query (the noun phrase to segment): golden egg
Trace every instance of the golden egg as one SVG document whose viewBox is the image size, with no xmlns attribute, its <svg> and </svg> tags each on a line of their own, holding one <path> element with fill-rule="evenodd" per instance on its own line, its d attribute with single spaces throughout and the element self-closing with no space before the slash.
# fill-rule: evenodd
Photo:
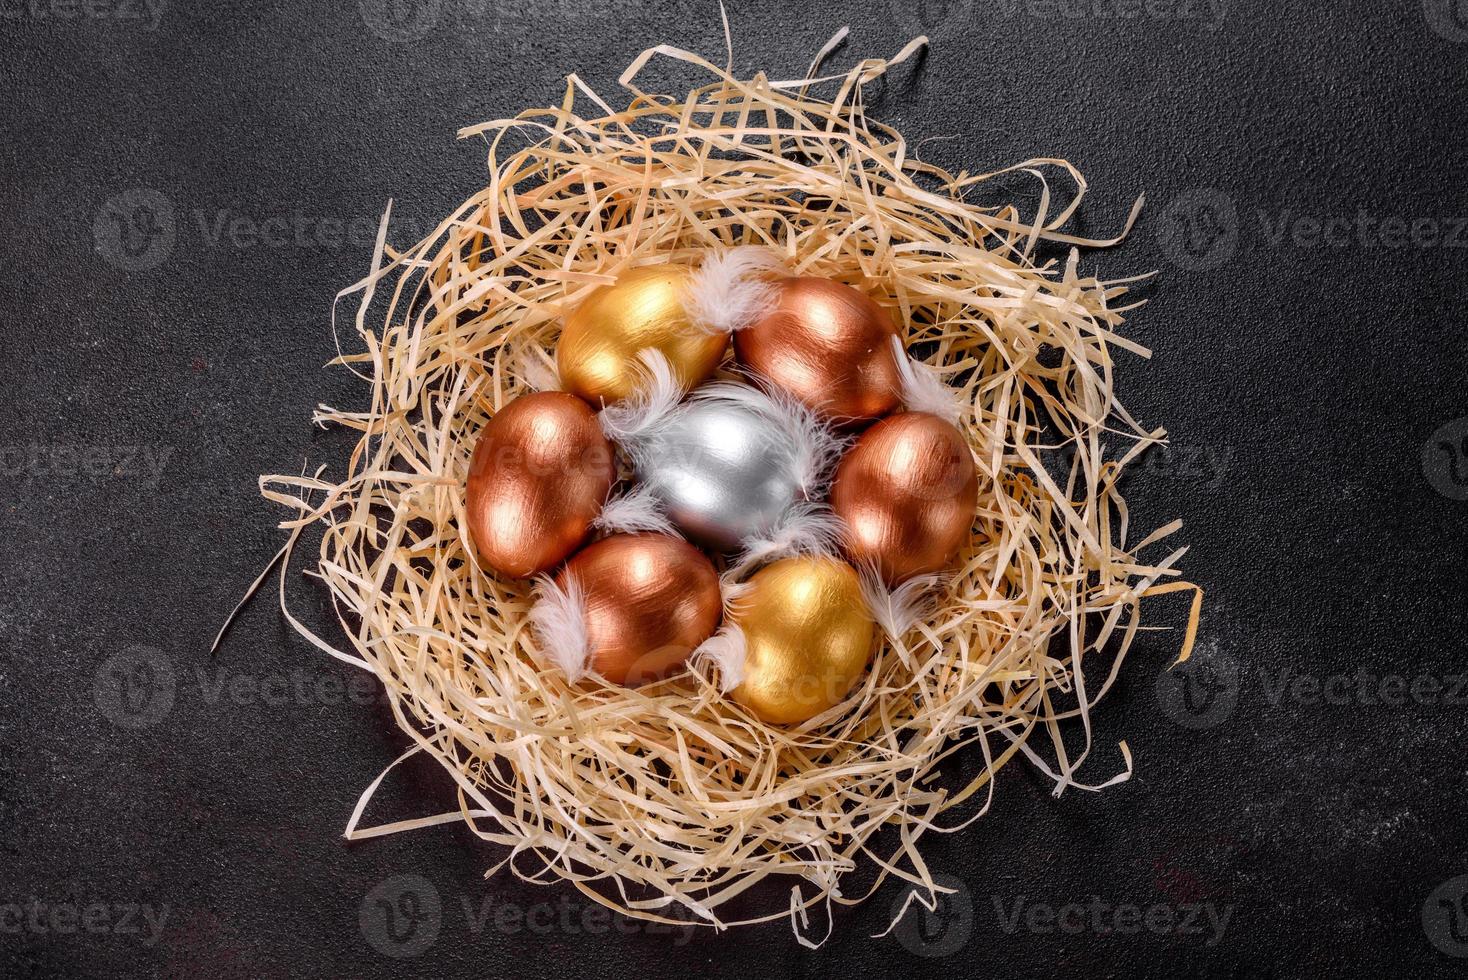
<svg viewBox="0 0 1468 980">
<path fill-rule="evenodd" d="M 886 415 L 898 407 L 900 396 L 900 372 L 891 340 L 897 331 L 890 317 L 866 295 L 851 286 L 818 277 L 794 277 L 780 282 L 777 307 L 751 325 L 735 333 L 735 353 L 739 363 L 837 424 L 856 424 Z"/>
<path fill-rule="evenodd" d="M 977 505 L 977 472 L 971 452 L 962 434 L 950 423 L 927 413 L 905 412 L 882 420 L 863 433 L 837 466 L 830 494 L 830 506 L 844 524 L 844 547 L 848 558 L 859 564 L 871 563 L 891 585 L 915 575 L 941 570 L 953 560 L 970 535 Z"/>
<path fill-rule="evenodd" d="M 707 378 L 717 367 L 729 342 L 727 333 L 703 331 L 693 326 L 685 309 L 685 291 L 692 271 L 687 266 L 667 264 L 630 270 L 620 275 L 614 284 L 597 288 L 566 319 L 557 350 L 557 365 L 562 387 L 598 407 L 623 399 L 633 392 L 641 376 L 638 353 L 653 347 L 666 356 L 683 387 L 690 388 Z"/>
<path fill-rule="evenodd" d="M 808 720 L 842 701 L 864 672 L 872 651 L 876 628 L 863 599 L 858 577 L 853 567 L 834 559 L 799 557 L 777 561 L 749 578 L 749 591 L 734 601 L 729 615 L 744 633 L 745 653 L 743 680 L 730 694 L 764 721 L 780 725 Z"/>
<path fill-rule="evenodd" d="M 481 430 L 471 461 L 466 490 L 466 509 L 470 533 L 483 564 L 503 576 L 526 577 L 548 570 L 570 555 L 583 541 L 606 498 L 615 477 L 613 450 L 587 403 L 564 392 L 524 394 L 501 409 Z"/>
<path fill-rule="evenodd" d="M 666 676 L 685 661 L 692 650 L 714 633 L 721 619 L 721 594 L 718 576 L 708 557 L 685 541 L 662 533 L 616 534 L 590 545 L 571 558 L 556 578 L 563 589 L 572 577 L 580 584 L 591 668 L 613 683 L 631 685 Z"/>
</svg>

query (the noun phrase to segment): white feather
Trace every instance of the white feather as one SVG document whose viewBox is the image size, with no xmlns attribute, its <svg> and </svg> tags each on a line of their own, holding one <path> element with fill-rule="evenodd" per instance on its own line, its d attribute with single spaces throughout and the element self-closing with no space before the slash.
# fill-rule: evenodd
<svg viewBox="0 0 1468 980">
<path fill-rule="evenodd" d="M 727 624 L 713 636 L 703 642 L 692 654 L 693 659 L 711 664 L 718 668 L 720 690 L 727 693 L 737 687 L 744 679 L 747 652 L 745 636 L 741 628 L 734 624 Z"/>
<path fill-rule="evenodd" d="M 961 407 L 955 390 L 944 382 L 932 366 L 908 356 L 901 338 L 894 335 L 892 339 L 900 374 L 902 401 L 908 411 L 932 414 L 952 424 L 956 424 L 961 416 Z"/>
<path fill-rule="evenodd" d="M 571 682 L 578 682 L 587 672 L 591 655 L 585 619 L 585 602 L 581 586 L 574 576 L 568 576 L 564 589 L 548 576 L 542 576 L 535 582 L 536 601 L 529 614 L 529 621 L 540 642 L 543 657 L 562 671 Z"/>
<path fill-rule="evenodd" d="M 823 499 L 828 488 L 831 473 L 849 442 L 839 435 L 814 412 L 796 400 L 782 393 L 771 392 L 767 395 L 779 406 L 782 423 L 793 448 L 796 466 L 803 490 L 809 499 Z"/>
<path fill-rule="evenodd" d="M 746 383 L 716 382 L 699 388 L 692 397 L 701 401 L 715 401 L 742 407 L 768 420 L 772 430 L 788 453 L 802 491 L 810 499 L 822 499 L 832 470 L 847 442 L 813 412 L 785 393 Z"/>
<path fill-rule="evenodd" d="M 741 572 L 757 564 L 799 555 L 834 556 L 842 527 L 837 517 L 824 505 L 801 501 L 789 507 L 768 534 L 747 541 L 732 571 Z"/>
<path fill-rule="evenodd" d="M 549 354 L 537 345 L 528 345 L 521 353 L 519 360 L 520 374 L 534 391 L 560 391 L 560 382 L 556 366 Z"/>
<path fill-rule="evenodd" d="M 658 349 L 648 348 L 638 354 L 642 374 L 634 392 L 621 401 L 603 408 L 599 415 L 602 430 L 609 439 L 630 449 L 657 426 L 666 420 L 682 399 L 684 391 L 666 356 Z"/>
<path fill-rule="evenodd" d="M 737 576 L 734 571 L 726 571 L 720 578 L 720 587 L 723 610 L 726 616 L 730 614 L 735 606 L 744 600 L 753 587 L 752 583 L 747 581 L 741 582 L 736 580 Z"/>
<path fill-rule="evenodd" d="M 698 270 L 691 275 L 685 288 L 684 305 L 692 323 L 699 330 L 713 334 L 736 332 L 753 323 L 777 301 L 777 287 L 769 280 L 772 276 L 786 273 L 783 265 L 774 253 L 759 246 L 740 246 L 720 252 L 709 251 Z"/>
<path fill-rule="evenodd" d="M 915 576 L 893 587 L 889 587 L 872 567 L 865 567 L 860 570 L 860 580 L 863 597 L 873 617 L 888 637 L 895 641 L 901 639 L 918 623 L 928 618 L 936 608 L 938 593 L 946 581 L 943 575 L 933 574 Z"/>
<path fill-rule="evenodd" d="M 662 504 L 646 485 L 641 485 L 607 501 L 598 517 L 593 522 L 593 528 L 610 533 L 658 532 L 668 534 L 676 533 L 672 524 L 663 511 Z"/>
</svg>

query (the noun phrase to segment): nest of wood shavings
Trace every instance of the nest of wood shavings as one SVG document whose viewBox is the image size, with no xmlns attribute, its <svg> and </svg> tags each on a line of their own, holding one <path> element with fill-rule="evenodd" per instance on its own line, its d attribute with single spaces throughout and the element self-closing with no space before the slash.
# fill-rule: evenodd
<svg viewBox="0 0 1468 980">
<path fill-rule="evenodd" d="M 889 61 L 870 59 L 841 74 L 814 78 L 842 31 L 799 80 L 738 79 L 695 55 L 662 46 L 644 52 L 622 77 L 627 107 L 615 110 L 573 74 L 562 104 L 462 130 L 489 143 L 489 184 L 406 252 L 385 245 L 386 215 L 371 273 L 339 297 L 354 296 L 356 341 L 339 359 L 372 388 L 368 411 L 318 410 L 315 421 L 361 433 L 342 474 L 262 478 L 265 496 L 296 509 L 288 551 L 308 527 L 323 535 L 313 574 L 330 590 L 351 650 L 343 652 L 290 619 L 315 645 L 380 678 L 401 728 L 457 782 L 457 807 L 441 815 L 365 829 L 357 825 L 377 782 L 362 797 L 347 829 L 354 839 L 462 819 L 482 838 L 510 849 L 503 864 L 528 881 L 568 880 L 597 901 L 641 919 L 724 926 L 788 917 L 805 943 L 811 906 L 859 902 L 891 874 L 935 891 L 918 846 L 925 833 L 957 831 L 986 810 L 998 769 L 1021 753 L 1063 788 L 1088 788 L 1076 776 L 1092 745 L 1087 711 L 1111 684 L 1137 631 L 1144 596 L 1188 587 L 1175 578 L 1181 549 L 1146 562 L 1137 553 L 1177 528 L 1172 524 L 1131 545 L 1118 475 L 1162 430 L 1145 431 L 1121 407 L 1112 386 L 1114 352 L 1148 353 L 1120 336 L 1126 284 L 1082 275 L 1075 247 L 1062 260 L 1040 260 L 1045 247 L 1114 245 L 1068 236 L 1062 229 L 1085 194 L 1082 176 L 1064 160 L 1032 159 L 989 175 L 952 174 L 915 160 L 901 134 L 866 117 L 862 88 L 922 47 L 920 38 Z M 931 615 L 902 640 L 882 643 L 865 678 L 840 708 L 800 727 L 768 726 L 725 698 L 705 666 L 638 690 L 566 679 L 542 660 L 527 621 L 531 583 L 501 580 L 477 566 L 465 521 L 463 488 L 476 435 L 494 412 L 543 377 L 565 312 L 629 265 L 697 259 L 708 247 L 764 244 L 796 271 L 856 283 L 892 310 L 907 339 L 961 394 L 964 430 L 980 470 L 980 506 L 959 569 Z M 1000 176 L 1035 181 L 1029 210 L 968 204 L 977 187 Z M 650 95 L 636 81 L 657 56 L 673 75 L 696 71 L 713 80 L 680 96 Z M 1131 773 L 1125 741 L 1110 756 L 1109 784 Z M 1049 177 L 1060 176 L 1074 197 L 1052 210 Z M 862 887 L 841 889 L 843 874 L 865 867 Z"/>
</svg>

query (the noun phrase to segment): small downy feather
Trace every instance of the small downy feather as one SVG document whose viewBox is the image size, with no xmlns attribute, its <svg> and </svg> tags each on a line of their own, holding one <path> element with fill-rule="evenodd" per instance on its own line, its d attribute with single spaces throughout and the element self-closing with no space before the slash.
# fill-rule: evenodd
<svg viewBox="0 0 1468 980">
<path fill-rule="evenodd" d="M 540 642 L 543 657 L 562 671 L 571 683 L 579 681 L 588 671 L 591 654 L 585 619 L 585 602 L 581 586 L 574 576 L 568 576 L 565 589 L 548 576 L 542 576 L 535 582 L 536 601 L 529 614 L 529 621 Z"/>
<path fill-rule="evenodd" d="M 863 597 L 874 619 L 890 639 L 898 641 L 920 622 L 926 620 L 936 609 L 939 592 L 946 580 L 942 574 L 917 575 L 890 589 L 873 567 L 860 568 L 860 583 Z"/>
<path fill-rule="evenodd" d="M 747 652 L 745 636 L 741 628 L 734 624 L 727 624 L 714 635 L 697 647 L 692 656 L 695 661 L 711 663 L 718 668 L 720 690 L 725 694 L 743 683 Z"/>
<path fill-rule="evenodd" d="M 710 251 L 697 271 L 691 275 L 685 291 L 684 305 L 692 323 L 699 330 L 713 334 L 734 332 L 750 325 L 776 303 L 777 293 L 771 277 L 784 274 L 786 270 L 776 255 L 768 249 L 757 246 L 740 246 L 719 252 Z"/>
<path fill-rule="evenodd" d="M 726 618 L 730 616 L 735 606 L 744 600 L 753 587 L 749 581 L 738 581 L 737 571 L 731 570 L 722 574 L 720 578 L 720 588 L 723 611 Z"/>
<path fill-rule="evenodd" d="M 819 416 L 804 405 L 782 392 L 767 391 L 766 395 L 778 406 L 781 423 L 794 450 L 795 464 L 803 490 L 809 499 L 816 500 L 824 498 L 832 471 L 848 444 L 848 440 L 837 434 L 832 427 L 822 422 Z"/>
<path fill-rule="evenodd" d="M 900 373 L 902 402 L 908 411 L 932 414 L 951 424 L 956 424 L 961 416 L 961 407 L 954 389 L 944 382 L 933 367 L 909 356 L 900 337 L 893 336 L 892 341 Z"/>
<path fill-rule="evenodd" d="M 682 399 L 684 391 L 666 356 L 657 349 L 649 348 L 641 351 L 638 356 L 641 368 L 641 377 L 636 389 L 628 398 L 603 408 L 599 414 L 599 421 L 604 434 L 611 440 L 629 449 L 667 418 Z"/>
<path fill-rule="evenodd" d="M 841 529 L 840 521 L 825 505 L 802 501 L 788 508 L 774 528 L 766 535 L 748 540 L 730 571 L 738 574 L 758 564 L 798 555 L 835 556 Z"/>
<path fill-rule="evenodd" d="M 645 485 L 639 485 L 624 493 L 608 500 L 593 523 L 595 529 L 609 533 L 657 532 L 667 534 L 676 533 L 672 524 L 664 513 L 661 502 Z"/>
<path fill-rule="evenodd" d="M 537 344 L 531 344 L 523 348 L 518 359 L 521 376 L 534 391 L 560 391 L 560 381 L 556 365 L 550 355 Z"/>
</svg>

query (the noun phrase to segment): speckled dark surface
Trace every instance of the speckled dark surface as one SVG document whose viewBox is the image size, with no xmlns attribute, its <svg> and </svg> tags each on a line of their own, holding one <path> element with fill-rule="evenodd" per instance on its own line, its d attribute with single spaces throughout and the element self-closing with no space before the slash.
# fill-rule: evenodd
<svg viewBox="0 0 1468 980">
<path fill-rule="evenodd" d="M 1129 243 L 1086 260 L 1106 274 L 1161 269 L 1129 331 L 1156 356 L 1124 359 L 1119 380 L 1132 413 L 1175 439 L 1130 481 L 1134 528 L 1183 517 L 1189 575 L 1208 589 L 1197 678 L 1157 680 L 1177 634 L 1144 636 L 1114 693 L 1095 713 L 1094 780 L 1117 772 L 1121 737 L 1136 755 L 1137 777 L 1104 792 L 1049 797 L 1046 780 L 1021 765 L 1006 769 L 990 813 L 963 833 L 930 840 L 927 859 L 963 889 L 923 931 L 874 940 L 903 891 L 889 882 L 868 904 L 840 911 L 824 949 L 804 952 L 783 925 L 729 934 L 625 935 L 565 891 L 480 876 L 504 855 L 454 825 L 347 846 L 338 836 L 360 792 L 405 746 L 381 704 L 291 632 L 270 600 L 250 605 L 216 661 L 204 655 L 218 623 L 281 540 L 254 477 L 340 457 L 342 438 L 307 424 L 316 403 L 351 404 L 360 392 L 343 372 L 327 373 L 329 297 L 366 267 L 365 230 L 391 196 L 403 220 L 420 229 L 480 185 L 485 145 L 453 139 L 456 127 L 559 99 L 570 70 L 604 91 L 638 50 L 664 40 L 723 58 L 716 8 L 701 3 L 431 1 L 169 3 L 155 22 L 144 7 L 23 0 L 0 5 L 0 333 L 4 340 L 0 533 L 0 976 L 645 976 L 655 969 L 735 976 L 1461 975 L 1468 961 L 1468 823 L 1465 808 L 1465 545 L 1468 541 L 1468 227 L 1468 14 L 1461 2 L 1300 4 L 1021 0 L 856 6 L 732 3 L 738 67 L 794 76 L 836 27 L 853 26 L 838 64 L 929 32 L 931 52 L 873 89 L 874 109 L 940 162 L 982 170 L 1041 155 L 1077 161 L 1094 188 L 1079 225 L 1096 233 L 1117 227 L 1139 191 L 1149 204 Z M 431 764 L 392 777 L 369 819 L 438 813 L 451 791 Z M 420 931 L 373 932 L 372 911 L 408 889 Z M 302 617 L 328 634 L 335 628 L 317 592 L 302 584 Z M 1181 625 L 1186 599 L 1159 602 L 1154 622 Z"/>
</svg>

